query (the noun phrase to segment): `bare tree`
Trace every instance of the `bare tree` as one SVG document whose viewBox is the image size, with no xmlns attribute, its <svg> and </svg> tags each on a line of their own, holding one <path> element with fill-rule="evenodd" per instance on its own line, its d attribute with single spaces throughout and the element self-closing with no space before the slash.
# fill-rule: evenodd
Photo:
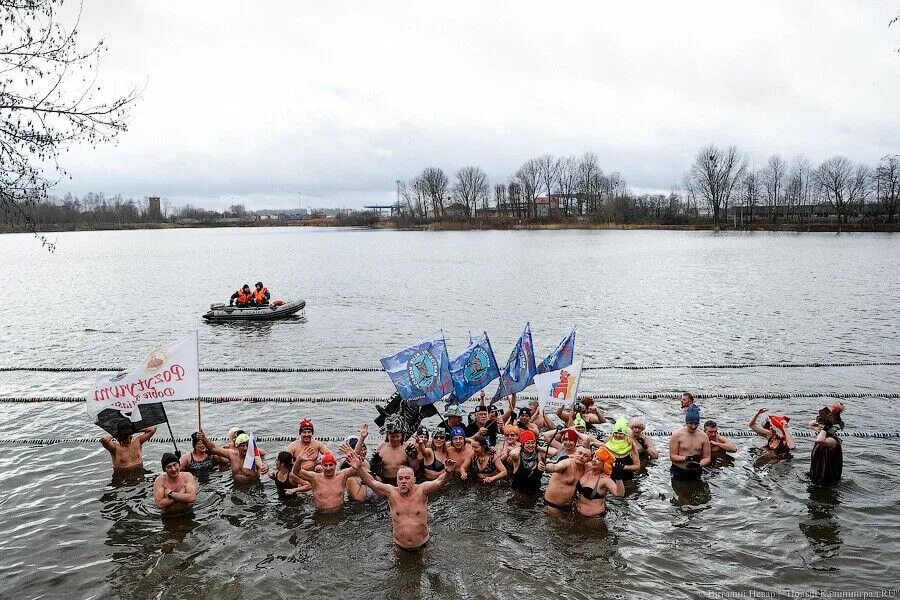
<svg viewBox="0 0 900 600">
<path fill-rule="evenodd" d="M 578 190 L 579 176 L 579 160 L 574 156 L 570 156 L 560 160 L 558 175 L 559 192 L 562 198 L 564 215 L 569 216 L 571 205 L 571 201 Z"/>
<path fill-rule="evenodd" d="M 476 166 L 467 166 L 458 170 L 456 174 L 456 181 L 454 185 L 453 192 L 457 200 L 467 206 L 470 216 L 475 216 L 479 202 L 483 206 L 488 200 L 490 193 L 490 189 L 487 176 L 482 169 Z"/>
<path fill-rule="evenodd" d="M 743 177 L 746 167 L 745 159 L 735 146 L 731 146 L 723 151 L 714 145 L 710 145 L 701 149 L 696 156 L 689 173 L 692 185 L 697 191 L 698 195 L 708 203 L 713 214 L 713 225 L 718 228 L 723 206 L 727 207 L 729 201 L 737 185 Z"/>
<path fill-rule="evenodd" d="M 234 204 L 229 207 L 228 212 L 231 217 L 238 218 L 242 218 L 246 217 L 247 213 L 246 208 L 244 204 Z"/>
<path fill-rule="evenodd" d="M 507 186 L 507 200 L 510 207 L 514 208 L 516 216 L 516 218 L 521 218 L 523 209 L 523 196 L 521 186 L 515 181 L 510 181 Z"/>
<path fill-rule="evenodd" d="M 743 225 L 749 225 L 752 223 L 756 205 L 759 201 L 760 197 L 760 175 L 757 167 L 748 167 L 742 180 L 739 192 L 743 209 L 742 214 L 741 221 Z"/>
<path fill-rule="evenodd" d="M 802 155 L 798 155 L 792 161 L 786 182 L 785 193 L 785 199 L 797 216 L 797 221 L 802 222 L 804 212 L 812 212 L 812 209 L 806 210 L 810 199 L 810 184 L 812 169 L 811 165 L 808 159 Z"/>
<path fill-rule="evenodd" d="M 121 97 L 104 100 L 98 98 L 97 65 L 104 48 L 102 40 L 92 46 L 78 46 L 78 18 L 70 27 L 63 23 L 59 11 L 63 0 L 0 0 L 0 142 L 0 218 L 12 225 L 30 230 L 52 251 L 54 246 L 36 232 L 35 224 L 26 207 L 47 198 L 48 190 L 65 172 L 57 158 L 73 143 L 86 142 L 94 146 L 107 142 L 126 129 L 125 117 L 128 107 L 140 96 L 137 87 Z"/>
<path fill-rule="evenodd" d="M 521 193 L 521 199 L 526 208 L 526 216 L 531 217 L 536 216 L 536 212 L 534 208 L 534 203 L 541 180 L 541 171 L 539 163 L 534 159 L 529 159 L 515 172 L 515 181 L 519 184 Z"/>
<path fill-rule="evenodd" d="M 444 201 L 448 194 L 450 183 L 446 173 L 440 167 L 428 167 L 422 171 L 419 177 L 425 197 L 432 204 L 432 213 L 435 218 L 439 218 L 443 215 Z"/>
<path fill-rule="evenodd" d="M 849 212 L 854 209 L 856 204 L 860 202 L 865 198 L 869 184 L 869 175 L 867 167 L 860 165 L 854 166 L 849 159 L 843 156 L 835 156 L 822 163 L 816 171 L 815 177 L 823 196 L 824 200 L 834 207 L 838 218 L 838 223 L 849 224 Z"/>
<path fill-rule="evenodd" d="M 763 186 L 765 190 L 766 205 L 768 216 L 772 223 L 776 222 L 778 206 L 783 194 L 784 181 L 787 168 L 785 162 L 781 156 L 777 154 L 770 157 L 765 168 L 762 171 L 761 177 Z"/>
<path fill-rule="evenodd" d="M 578 178 L 577 182 L 578 206 L 578 212 L 580 215 L 585 213 L 585 208 L 588 213 L 596 212 L 596 199 L 599 194 L 599 183 L 600 179 L 603 175 L 597 156 L 591 152 L 586 152 L 581 158 L 578 163 Z"/>
<path fill-rule="evenodd" d="M 507 187 L 503 184 L 496 184 L 494 187 L 494 201 L 497 212 L 498 215 L 507 208 Z"/>
<path fill-rule="evenodd" d="M 900 208 L 900 155 L 888 155 L 882 158 L 875 172 L 876 190 L 876 198 L 885 214 L 887 223 L 893 223 L 895 214 Z"/>
<path fill-rule="evenodd" d="M 554 186 L 557 184 L 561 164 L 560 159 L 550 154 L 545 154 L 535 159 L 538 166 L 540 177 L 540 181 L 546 193 L 548 201 L 552 195 Z"/>
</svg>

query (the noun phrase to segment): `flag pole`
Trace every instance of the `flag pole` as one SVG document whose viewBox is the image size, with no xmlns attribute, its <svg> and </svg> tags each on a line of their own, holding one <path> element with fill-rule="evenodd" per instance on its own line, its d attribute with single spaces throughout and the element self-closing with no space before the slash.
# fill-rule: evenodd
<svg viewBox="0 0 900 600">
<path fill-rule="evenodd" d="M 160 404 L 170 435 L 173 445 L 175 449 L 175 453 L 180 459 L 181 453 L 177 447 L 174 434 L 169 421 L 165 410 L 164 403 L 161 402 Z"/>
<path fill-rule="evenodd" d="M 197 406 L 198 428 L 198 432 L 202 431 L 201 412 L 201 403 L 199 397 L 197 399 Z"/>
</svg>

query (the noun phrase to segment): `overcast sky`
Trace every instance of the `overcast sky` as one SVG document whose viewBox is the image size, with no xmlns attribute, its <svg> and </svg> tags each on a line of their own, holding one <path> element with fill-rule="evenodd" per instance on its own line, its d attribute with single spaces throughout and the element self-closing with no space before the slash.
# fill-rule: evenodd
<svg viewBox="0 0 900 600">
<path fill-rule="evenodd" d="M 505 182 L 524 160 L 543 153 L 566 155 L 595 151 L 605 171 L 620 171 L 634 190 L 667 190 L 680 179 L 700 145 L 736 143 L 760 163 L 775 151 L 788 157 L 802 152 L 815 162 L 839 153 L 873 164 L 884 154 L 900 149 L 900 25 L 886 25 L 900 10 L 897 1 L 821 2 L 598 2 L 279 2 L 85 0 L 80 34 L 84 42 L 104 38 L 108 47 L 100 68 L 106 91 L 120 94 L 136 83 L 146 88 L 116 146 L 75 148 L 61 159 L 72 176 L 56 193 L 98 191 L 135 197 L 158 194 L 174 202 L 221 208 L 238 200 L 251 208 L 302 206 L 357 206 L 394 201 L 395 179 L 408 180 L 428 165 L 441 166 L 450 174 L 463 165 L 481 165 L 493 182 Z"/>
</svg>

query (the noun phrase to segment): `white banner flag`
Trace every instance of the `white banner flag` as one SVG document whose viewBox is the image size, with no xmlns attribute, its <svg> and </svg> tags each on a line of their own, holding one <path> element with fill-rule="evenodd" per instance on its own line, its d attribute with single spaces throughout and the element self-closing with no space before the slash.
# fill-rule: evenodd
<svg viewBox="0 0 900 600">
<path fill-rule="evenodd" d="M 542 411 L 555 411 L 558 407 L 572 403 L 576 400 L 579 386 L 583 360 L 579 359 L 575 361 L 569 366 L 562 369 L 541 374 L 535 375 L 534 380 L 538 395 L 539 404 Z"/>
<path fill-rule="evenodd" d="M 175 400 L 195 398 L 199 396 L 199 377 L 198 338 L 196 330 L 184 339 L 156 350 L 144 361 L 130 370 L 98 378 L 86 395 L 86 408 L 91 419 L 95 420 L 100 412 L 109 408 L 121 411 L 134 421 L 141 420 L 138 405 Z"/>
</svg>

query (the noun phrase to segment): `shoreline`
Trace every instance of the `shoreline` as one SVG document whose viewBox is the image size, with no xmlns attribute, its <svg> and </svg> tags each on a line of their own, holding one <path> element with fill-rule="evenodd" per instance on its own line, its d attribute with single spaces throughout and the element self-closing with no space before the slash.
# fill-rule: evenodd
<svg viewBox="0 0 900 600">
<path fill-rule="evenodd" d="M 36 229 L 37 233 L 96 231 L 119 231 L 173 229 L 192 229 L 280 227 L 349 227 L 379 230 L 414 231 L 503 231 L 507 230 L 530 231 L 575 230 L 618 231 L 650 230 L 671 231 L 773 232 L 868 233 L 900 233 L 900 223 L 862 224 L 841 224 L 826 222 L 798 223 L 766 223 L 740 227 L 724 226 L 714 227 L 712 223 L 679 224 L 665 223 L 597 223 L 583 220 L 573 221 L 544 221 L 506 220 L 437 221 L 424 223 L 403 223 L 390 219 L 363 223 L 340 219 L 312 219 L 300 221 L 256 221 L 241 223 L 135 223 L 91 224 L 87 223 L 43 225 Z M 0 234 L 34 233 L 28 230 L 0 225 Z"/>
</svg>

